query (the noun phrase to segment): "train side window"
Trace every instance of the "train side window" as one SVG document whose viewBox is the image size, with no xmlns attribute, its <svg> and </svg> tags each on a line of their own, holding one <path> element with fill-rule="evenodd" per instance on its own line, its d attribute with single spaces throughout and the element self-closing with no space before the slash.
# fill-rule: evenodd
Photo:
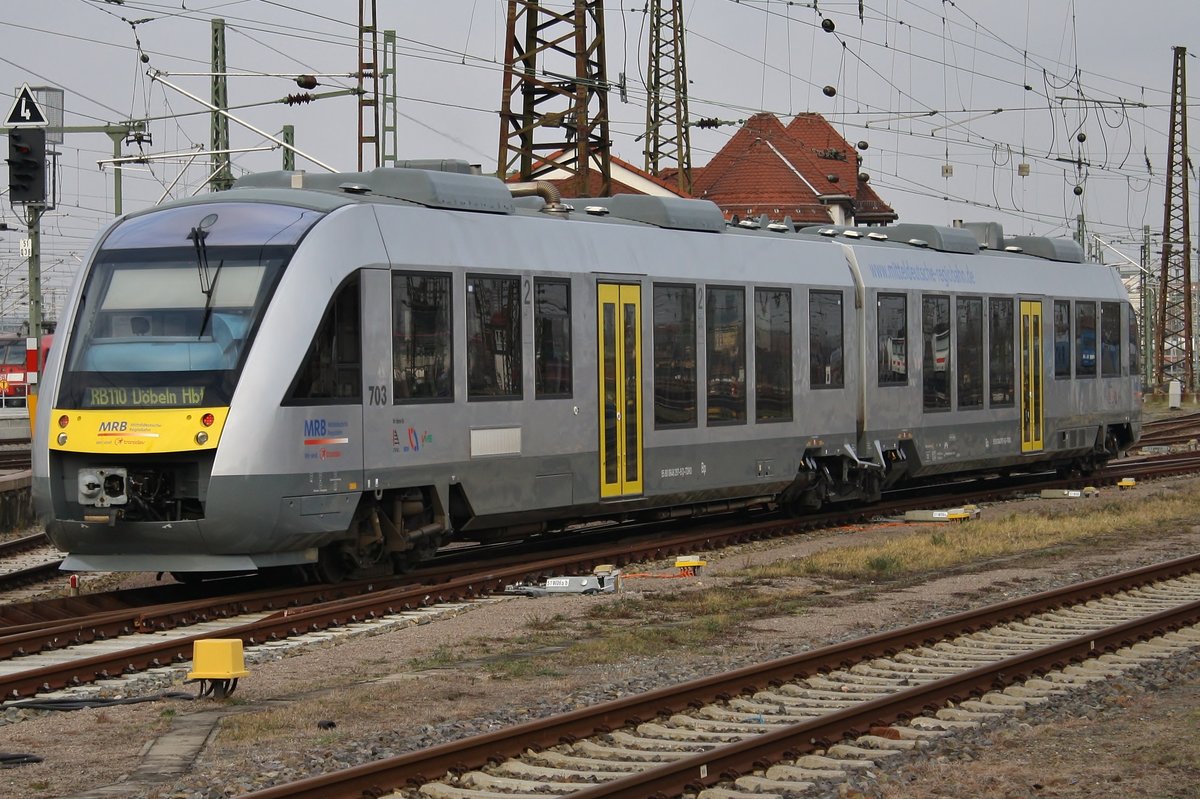
<svg viewBox="0 0 1200 799">
<path fill-rule="evenodd" d="M 1054 374 L 1056 378 L 1071 378 L 1071 351 L 1070 302 L 1063 300 L 1056 300 L 1053 305 L 1054 323 Z"/>
<path fill-rule="evenodd" d="M 1096 332 L 1096 302 L 1075 301 L 1075 335 L 1076 357 L 1075 373 L 1076 377 L 1095 377 L 1097 371 Z"/>
<path fill-rule="evenodd" d="M 841 292 L 812 290 L 809 297 L 810 327 L 810 383 L 813 388 L 840 388 L 844 386 L 843 363 L 843 352 L 844 336 Z"/>
<path fill-rule="evenodd" d="M 957 408 L 962 409 L 983 408 L 984 395 L 983 374 L 983 305 L 981 297 L 958 297 L 956 301 L 956 357 L 955 373 L 957 384 Z"/>
<path fill-rule="evenodd" d="M 522 395 L 522 355 L 520 279 L 516 277 L 498 277 L 468 276 L 466 287 L 467 345 L 467 377 L 468 399 L 520 399 Z"/>
<path fill-rule="evenodd" d="M 570 288 L 568 281 L 535 279 L 534 332 L 534 346 L 535 398 L 563 398 L 572 396 L 572 368 Z"/>
<path fill-rule="evenodd" d="M 991 407 L 1005 407 L 1014 405 L 1015 388 L 1014 301 L 1010 298 L 988 298 L 989 320 L 989 383 Z"/>
<path fill-rule="evenodd" d="M 709 423 L 744 423 L 746 419 L 745 291 L 739 287 L 708 287 L 707 292 L 706 337 L 707 393 L 707 418 Z"/>
<path fill-rule="evenodd" d="M 791 293 L 785 289 L 768 289 L 760 288 L 755 290 L 755 354 L 756 422 L 789 421 L 793 418 L 792 361 L 792 326 Z"/>
<path fill-rule="evenodd" d="M 393 395 L 394 403 L 453 398 L 451 276 L 442 274 L 396 272 L 392 277 Z"/>
<path fill-rule="evenodd" d="M 1114 302 L 1102 302 L 1100 309 L 1100 346 L 1101 376 L 1106 377 L 1118 377 L 1121 373 L 1122 356 L 1121 351 L 1122 346 L 1121 325 L 1121 304 Z"/>
<path fill-rule="evenodd" d="M 696 298 L 694 286 L 657 284 L 654 287 L 653 315 L 654 387 L 654 416 L 656 428 L 693 427 L 697 424 Z"/>
<path fill-rule="evenodd" d="M 304 401 L 316 401 L 320 404 L 347 403 L 361 402 L 361 353 L 359 280 L 356 275 L 342 285 L 327 309 L 292 386 L 285 404 L 300 404 Z"/>
<path fill-rule="evenodd" d="M 1127 342 L 1129 353 L 1128 365 L 1130 376 L 1139 376 L 1142 370 L 1139 332 L 1137 316 L 1132 305 L 1127 305 L 1128 323 L 1128 337 Z"/>
<path fill-rule="evenodd" d="M 950 300 L 949 296 L 922 295 L 923 378 L 923 408 L 927 411 L 948 410 L 950 406 Z"/>
<path fill-rule="evenodd" d="M 908 385 L 907 357 L 907 303 L 906 296 L 901 294 L 881 294 L 877 297 L 878 375 L 878 385 L 883 386 Z"/>
</svg>

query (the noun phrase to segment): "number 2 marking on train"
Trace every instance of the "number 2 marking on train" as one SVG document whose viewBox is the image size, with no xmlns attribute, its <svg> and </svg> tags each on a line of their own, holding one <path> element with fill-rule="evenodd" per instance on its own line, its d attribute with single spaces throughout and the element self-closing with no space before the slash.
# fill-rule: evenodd
<svg viewBox="0 0 1200 799">
<path fill-rule="evenodd" d="M 368 386 L 369 392 L 369 401 L 371 405 L 377 405 L 381 406 L 387 404 L 387 388 L 385 384 Z"/>
</svg>

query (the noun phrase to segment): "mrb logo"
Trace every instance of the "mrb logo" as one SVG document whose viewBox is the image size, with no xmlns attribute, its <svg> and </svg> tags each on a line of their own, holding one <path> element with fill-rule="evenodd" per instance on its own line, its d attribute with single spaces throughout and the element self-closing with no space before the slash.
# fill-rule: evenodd
<svg viewBox="0 0 1200 799">
<path fill-rule="evenodd" d="M 319 419 L 308 419 L 304 420 L 304 433 L 305 437 L 310 437 L 323 436 L 327 435 L 327 426 L 325 418 Z"/>
<path fill-rule="evenodd" d="M 103 421 L 99 423 L 99 432 L 126 432 L 128 424 L 127 421 Z"/>
</svg>

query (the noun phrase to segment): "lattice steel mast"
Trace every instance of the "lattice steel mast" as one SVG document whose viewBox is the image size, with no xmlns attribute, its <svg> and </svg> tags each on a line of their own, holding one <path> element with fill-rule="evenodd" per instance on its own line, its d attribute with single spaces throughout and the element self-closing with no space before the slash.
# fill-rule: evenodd
<svg viewBox="0 0 1200 799">
<path fill-rule="evenodd" d="M 673 162 L 677 168 L 676 183 L 683 192 L 688 193 L 691 187 L 691 153 L 688 120 L 687 87 L 682 0 L 651 0 L 649 6 L 650 22 L 645 167 L 649 173 L 658 176 Z"/>
<path fill-rule="evenodd" d="M 376 21 L 376 0 L 359 0 L 358 83 L 358 137 L 359 141 L 358 170 L 381 167 L 379 85 L 379 45 Z"/>
<path fill-rule="evenodd" d="M 503 180 L 514 175 L 526 181 L 561 171 L 571 178 L 576 196 L 611 195 L 610 139 L 602 0 L 575 0 L 568 11 L 558 12 L 543 6 L 536 0 L 508 0 L 504 81 L 501 105 L 498 174 Z"/>
<path fill-rule="evenodd" d="M 1167 169 L 1162 254 L 1157 315 L 1155 382 L 1161 387 L 1166 380 L 1179 380 L 1187 391 L 1194 390 L 1192 293 L 1189 194 L 1187 188 L 1188 164 L 1185 47 L 1174 47 L 1172 98 L 1169 127 L 1170 135 Z"/>
<path fill-rule="evenodd" d="M 211 114 L 210 135 L 210 149 L 212 153 L 212 177 L 209 184 L 212 191 L 221 191 L 231 188 L 234 181 L 230 164 L 230 138 L 228 118 L 214 110 Z M 227 68 L 225 42 L 225 19 L 215 18 L 211 22 L 212 45 L 211 50 L 211 102 L 214 107 L 228 109 Z"/>
</svg>

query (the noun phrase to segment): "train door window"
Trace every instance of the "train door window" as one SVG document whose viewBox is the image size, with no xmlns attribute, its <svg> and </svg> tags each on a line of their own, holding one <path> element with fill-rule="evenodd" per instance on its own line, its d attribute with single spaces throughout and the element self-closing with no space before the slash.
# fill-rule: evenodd
<svg viewBox="0 0 1200 799">
<path fill-rule="evenodd" d="M 522 395 L 522 357 L 520 280 L 516 277 L 468 276 L 466 287 L 467 345 L 467 386 L 469 399 L 519 399 Z"/>
<path fill-rule="evenodd" d="M 841 292 L 812 290 L 809 297 L 810 329 L 810 383 L 813 388 L 840 388 L 844 386 L 843 363 L 843 352 L 844 336 Z"/>
<path fill-rule="evenodd" d="M 1076 352 L 1075 377 L 1095 377 L 1097 370 L 1096 333 L 1096 303 L 1091 302 L 1075 301 L 1075 342 Z"/>
<path fill-rule="evenodd" d="M 1122 360 L 1121 353 L 1122 342 L 1121 329 L 1121 304 L 1114 302 L 1102 302 L 1100 308 L 1100 344 L 1101 376 L 1106 377 L 1120 377 Z"/>
<path fill-rule="evenodd" d="M 707 398 L 707 420 L 711 424 L 746 422 L 746 364 L 745 343 L 746 339 L 745 292 L 741 287 L 708 287 L 707 291 L 706 336 Z"/>
<path fill-rule="evenodd" d="M 656 428 L 694 427 L 697 423 L 696 298 L 694 286 L 658 284 L 653 287 L 654 383 L 654 415 Z"/>
<path fill-rule="evenodd" d="M 792 363 L 792 326 L 791 293 L 785 289 L 760 288 L 755 290 L 755 371 L 756 399 L 755 418 L 757 422 L 789 421 L 793 418 Z"/>
<path fill-rule="evenodd" d="M 879 386 L 906 385 L 908 381 L 907 358 L 907 304 L 905 294 L 880 294 L 877 299 L 878 375 Z"/>
<path fill-rule="evenodd" d="M 567 281 L 535 279 L 534 321 L 535 393 L 536 398 L 562 398 L 572 396 L 572 369 L 570 287 Z"/>
<path fill-rule="evenodd" d="M 453 398 L 451 276 L 443 274 L 398 273 L 392 275 L 393 399 L 394 403 Z"/>
<path fill-rule="evenodd" d="M 981 297 L 958 297 L 956 301 L 956 362 L 954 371 L 957 384 L 957 408 L 962 409 L 983 408 L 984 395 L 983 374 L 983 303 Z"/>
<path fill-rule="evenodd" d="M 1128 332 L 1127 343 L 1129 354 L 1128 363 L 1130 376 L 1139 376 L 1141 372 L 1141 351 L 1139 345 L 1139 334 L 1137 317 L 1132 305 L 1126 305 L 1128 317 Z"/>
<path fill-rule="evenodd" d="M 989 324 L 989 387 L 991 407 L 1011 407 L 1014 403 L 1015 372 L 1014 363 L 1015 357 L 1014 334 L 1014 301 L 1009 298 L 988 298 Z"/>
<path fill-rule="evenodd" d="M 359 281 L 356 274 L 339 288 L 324 315 L 287 398 L 287 405 L 316 400 L 318 403 L 361 402 L 361 354 Z"/>
<path fill-rule="evenodd" d="M 922 295 L 923 379 L 923 406 L 926 411 L 946 410 L 950 408 L 950 387 L 949 376 L 951 372 L 950 353 L 950 297 Z"/>
<path fill-rule="evenodd" d="M 1053 305 L 1054 321 L 1054 373 L 1056 378 L 1071 378 L 1071 351 L 1070 301 L 1056 300 Z"/>
</svg>

